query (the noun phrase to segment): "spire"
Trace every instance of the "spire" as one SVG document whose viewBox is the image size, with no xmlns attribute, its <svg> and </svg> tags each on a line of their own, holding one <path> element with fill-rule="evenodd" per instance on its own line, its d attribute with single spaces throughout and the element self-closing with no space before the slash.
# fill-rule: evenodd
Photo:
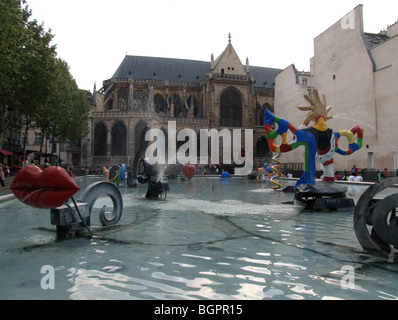
<svg viewBox="0 0 398 320">
<path fill-rule="evenodd" d="M 231 34 L 229 31 L 228 38 L 228 42 L 231 43 Z"/>
<path fill-rule="evenodd" d="M 213 52 L 211 55 L 211 70 L 213 70 L 215 66 L 214 57 Z"/>
</svg>

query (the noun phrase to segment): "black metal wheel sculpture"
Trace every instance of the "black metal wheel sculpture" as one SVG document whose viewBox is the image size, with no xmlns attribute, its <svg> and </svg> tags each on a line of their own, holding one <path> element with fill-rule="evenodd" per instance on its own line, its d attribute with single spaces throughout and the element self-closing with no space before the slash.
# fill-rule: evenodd
<svg viewBox="0 0 398 320">
<path fill-rule="evenodd" d="M 398 193 L 392 194 L 382 199 L 374 199 L 375 196 L 382 191 L 398 183 L 398 177 L 394 178 L 389 178 L 375 184 L 366 190 L 359 199 L 354 212 L 354 228 L 356 236 L 364 250 L 372 254 L 385 257 L 392 252 L 393 248 L 398 249 L 398 219 L 396 215 L 396 208 L 398 208 Z"/>
</svg>

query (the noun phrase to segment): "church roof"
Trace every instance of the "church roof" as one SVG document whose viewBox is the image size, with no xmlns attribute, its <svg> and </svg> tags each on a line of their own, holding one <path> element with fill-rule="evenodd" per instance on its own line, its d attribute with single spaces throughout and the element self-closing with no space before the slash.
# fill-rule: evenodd
<svg viewBox="0 0 398 320">
<path fill-rule="evenodd" d="M 132 77 L 136 79 L 151 79 L 175 81 L 180 81 L 199 82 L 210 69 L 210 63 L 206 62 L 190 60 L 167 58 L 140 56 L 126 56 L 114 74 L 112 78 L 130 78 Z"/>
<path fill-rule="evenodd" d="M 282 71 L 281 69 L 271 68 L 252 66 L 250 66 L 250 73 L 254 78 L 255 84 L 254 82 L 254 87 L 271 88 L 275 87 L 275 79 L 276 75 Z"/>
<path fill-rule="evenodd" d="M 122 62 L 112 77 L 113 78 L 130 78 L 141 79 L 162 80 L 177 81 L 200 82 L 210 70 L 211 64 L 208 62 L 192 60 L 156 57 L 138 56 L 134 56 L 126 55 Z M 270 88 L 274 87 L 275 79 L 276 74 L 283 70 L 270 68 L 250 66 L 250 74 L 254 77 L 255 81 L 254 86 L 257 87 Z"/>
</svg>

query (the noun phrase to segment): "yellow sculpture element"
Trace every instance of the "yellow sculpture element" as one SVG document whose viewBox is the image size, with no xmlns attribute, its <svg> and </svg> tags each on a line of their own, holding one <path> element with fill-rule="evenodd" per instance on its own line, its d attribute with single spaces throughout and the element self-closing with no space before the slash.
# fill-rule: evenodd
<svg viewBox="0 0 398 320">
<path fill-rule="evenodd" d="M 353 144 L 355 142 L 354 137 L 354 133 L 352 131 L 346 130 L 340 130 L 339 132 L 340 136 L 344 136 L 347 137 L 348 142 L 349 144 Z"/>
<path fill-rule="evenodd" d="M 326 97 L 323 93 L 321 100 L 317 89 L 313 89 L 313 94 L 314 98 L 304 94 L 304 98 L 310 103 L 310 106 L 306 106 L 298 107 L 301 111 L 308 111 L 308 112 L 304 121 L 304 125 L 308 126 L 308 124 L 312 121 L 315 123 L 314 128 L 321 131 L 326 131 L 328 128 L 326 121 L 333 118 L 332 116 L 328 116 L 329 111 L 333 108 L 331 106 L 327 106 L 326 101 Z"/>
<path fill-rule="evenodd" d="M 272 161 L 275 163 L 272 163 L 271 168 L 273 172 L 273 175 L 269 181 L 275 185 L 271 188 L 274 190 L 280 189 L 281 188 L 281 184 L 276 180 L 280 178 L 282 174 L 281 175 L 280 167 L 282 166 L 282 162 L 277 159 L 282 155 L 280 154 L 278 154 L 272 158 Z"/>
</svg>

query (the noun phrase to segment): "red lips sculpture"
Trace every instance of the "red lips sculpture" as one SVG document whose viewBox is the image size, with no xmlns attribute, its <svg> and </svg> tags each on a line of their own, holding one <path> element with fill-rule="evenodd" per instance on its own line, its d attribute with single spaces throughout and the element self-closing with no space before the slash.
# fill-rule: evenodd
<svg viewBox="0 0 398 320">
<path fill-rule="evenodd" d="M 68 199 L 80 189 L 62 167 L 50 167 L 43 170 L 34 165 L 29 165 L 17 173 L 10 187 L 15 196 L 21 201 L 26 204 L 37 208 L 46 209 L 55 208 L 60 206 L 65 203 Z"/>
<path fill-rule="evenodd" d="M 182 167 L 182 171 L 185 176 L 189 179 L 191 179 L 195 174 L 195 166 L 191 165 L 185 165 Z"/>
</svg>

